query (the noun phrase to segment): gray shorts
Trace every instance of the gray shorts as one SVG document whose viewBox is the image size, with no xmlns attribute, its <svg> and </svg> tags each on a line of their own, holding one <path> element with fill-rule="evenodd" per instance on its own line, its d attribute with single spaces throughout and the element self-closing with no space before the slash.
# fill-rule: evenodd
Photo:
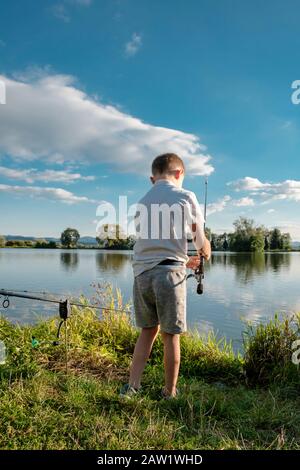
<svg viewBox="0 0 300 470">
<path fill-rule="evenodd" d="M 135 277 L 133 290 L 133 294 L 136 324 L 139 328 L 149 328 L 159 325 L 162 332 L 173 334 L 179 334 L 186 331 L 186 270 L 185 266 L 173 266 L 159 265 Z"/>
</svg>

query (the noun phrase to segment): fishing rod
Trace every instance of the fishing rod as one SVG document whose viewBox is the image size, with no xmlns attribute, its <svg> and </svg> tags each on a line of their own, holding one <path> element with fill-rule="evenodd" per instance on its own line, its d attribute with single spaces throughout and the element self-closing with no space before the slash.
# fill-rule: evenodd
<svg viewBox="0 0 300 470">
<path fill-rule="evenodd" d="M 30 295 L 31 291 L 26 291 L 10 290 L 0 289 L 0 296 L 6 297 L 5 298 L 2 303 L 2 308 L 8 308 L 10 304 L 9 298 L 12 297 L 19 298 L 23 298 L 33 300 L 42 301 L 51 303 L 60 304 L 64 303 L 66 300 L 41 297 L 37 296 Z M 92 308 L 102 310 L 122 312 L 127 311 L 126 309 L 121 309 L 111 308 L 95 304 L 88 304 L 69 301 L 67 298 L 70 306 L 74 306 L 86 308 Z M 39 292 L 42 294 L 47 294 L 52 295 L 49 293 Z"/>
<path fill-rule="evenodd" d="M 203 283 L 204 277 L 204 257 L 200 255 L 200 259 L 198 267 L 195 270 L 193 274 L 188 275 L 187 279 L 194 276 L 197 282 L 197 294 L 202 295 L 204 291 L 204 287 Z M 205 193 L 204 214 L 204 233 L 205 231 L 206 224 L 207 204 L 207 196 L 208 180 L 206 177 L 205 182 Z"/>
<path fill-rule="evenodd" d="M 3 296 L 2 307 L 6 309 L 10 304 L 10 297 L 34 300 L 52 303 L 59 305 L 59 312 L 60 322 L 57 331 L 56 336 L 56 340 L 51 342 L 53 346 L 58 346 L 60 343 L 60 334 L 62 326 L 65 325 L 65 340 L 67 344 L 67 321 L 71 314 L 71 306 L 86 308 L 91 308 L 98 309 L 103 311 L 128 312 L 129 310 L 123 309 L 111 308 L 94 304 L 86 304 L 77 302 L 73 302 L 66 298 L 65 300 L 61 299 L 46 298 L 34 295 L 30 295 L 31 291 L 23 291 L 0 289 L 0 297 Z M 35 336 L 32 336 L 31 342 L 32 348 L 37 348 L 40 343 Z M 66 344 L 66 356 L 67 354 L 67 349 L 68 349 Z M 66 371 L 67 369 L 67 360 L 66 358 Z M 41 292 L 39 294 L 45 294 L 47 293 Z"/>
</svg>

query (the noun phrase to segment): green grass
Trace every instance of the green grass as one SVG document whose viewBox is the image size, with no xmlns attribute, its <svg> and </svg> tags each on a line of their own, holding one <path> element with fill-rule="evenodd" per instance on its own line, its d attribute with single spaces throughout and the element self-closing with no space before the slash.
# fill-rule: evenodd
<svg viewBox="0 0 300 470">
<path fill-rule="evenodd" d="M 124 312 L 105 311 L 100 322 L 95 310 L 73 308 L 71 318 L 68 322 L 69 351 L 68 358 L 68 374 L 65 373 L 65 345 L 53 346 L 58 319 L 42 320 L 33 326 L 18 326 L 0 318 L 0 337 L 7 346 L 7 363 L 0 366 L 0 449 L 241 449 L 300 449 L 300 398 L 299 394 L 300 382 L 298 368 L 290 362 L 292 340 L 297 337 L 299 320 L 275 319 L 267 325 L 257 327 L 247 326 L 244 357 L 234 354 L 230 345 L 210 335 L 206 338 L 191 334 L 182 336 L 182 360 L 179 387 L 182 395 L 176 400 L 165 401 L 158 399 L 163 380 L 162 347 L 160 339 L 155 344 L 151 358 L 146 368 L 143 384 L 144 394 L 124 403 L 118 396 L 120 384 L 126 380 L 137 333 L 125 312 L 120 293 L 115 300 L 109 288 L 102 296 L 102 300 L 109 309 L 114 306 Z M 40 341 L 37 349 L 31 346 L 32 334 Z"/>
</svg>

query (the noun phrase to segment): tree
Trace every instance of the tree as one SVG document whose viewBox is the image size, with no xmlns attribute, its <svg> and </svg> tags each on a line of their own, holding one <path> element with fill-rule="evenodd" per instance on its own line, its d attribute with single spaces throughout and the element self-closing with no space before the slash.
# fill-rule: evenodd
<svg viewBox="0 0 300 470">
<path fill-rule="evenodd" d="M 281 239 L 281 233 L 279 229 L 277 228 L 275 228 L 271 231 L 270 236 L 270 249 L 274 250 L 279 249 L 281 249 L 281 244 L 282 246 Z"/>
<path fill-rule="evenodd" d="M 286 233 L 282 234 L 282 249 L 285 250 L 290 250 L 291 248 L 291 237 L 289 233 Z"/>
<path fill-rule="evenodd" d="M 133 249 L 134 245 L 136 241 L 136 239 L 134 235 L 130 235 L 127 239 L 127 246 L 128 244 L 127 248 L 129 249 Z"/>
<path fill-rule="evenodd" d="M 265 239 L 264 238 L 264 233 L 261 231 L 257 230 L 250 238 L 250 250 L 254 252 L 263 252 L 264 250 Z"/>
<path fill-rule="evenodd" d="M 78 241 L 80 237 L 80 236 L 79 232 L 75 229 L 71 228 L 68 228 L 64 230 L 61 235 L 61 243 L 64 247 L 71 248 L 76 248 L 77 246 Z"/>
<path fill-rule="evenodd" d="M 44 239 L 37 239 L 35 243 L 35 248 L 56 248 L 56 242 L 54 241 L 49 241 L 49 242 Z"/>
<path fill-rule="evenodd" d="M 101 248 L 112 249 L 132 249 L 135 242 L 135 238 L 131 236 L 127 237 L 123 231 L 121 226 L 118 224 L 105 224 L 100 227 L 96 239 L 98 243 Z"/>
<path fill-rule="evenodd" d="M 265 233 L 264 244 L 264 250 L 267 251 L 270 249 L 269 234 L 269 232 L 267 232 Z"/>
<path fill-rule="evenodd" d="M 8 247 L 22 248 L 26 246 L 24 240 L 7 240 L 6 245 Z"/>
<path fill-rule="evenodd" d="M 234 232 L 230 238 L 230 249 L 233 251 L 251 251 L 251 237 L 255 231 L 254 222 L 252 219 L 248 219 L 243 217 L 239 217 L 233 224 L 235 228 Z"/>
<path fill-rule="evenodd" d="M 47 245 L 47 241 L 44 239 L 36 239 L 35 242 L 35 248 L 45 248 Z"/>
<path fill-rule="evenodd" d="M 251 235 L 255 229 L 254 220 L 252 219 L 248 219 L 244 217 L 240 217 L 236 220 L 235 220 L 233 224 L 235 228 L 235 232 L 243 235 L 246 237 Z"/>
<path fill-rule="evenodd" d="M 25 240 L 24 242 L 26 247 L 31 248 L 33 248 L 35 245 L 33 240 Z"/>
<path fill-rule="evenodd" d="M 223 249 L 224 251 L 228 251 L 229 247 L 229 244 L 227 240 L 227 236 L 223 243 Z"/>
<path fill-rule="evenodd" d="M 6 240 L 4 236 L 0 235 L 0 248 L 5 247 L 6 245 Z"/>
<path fill-rule="evenodd" d="M 278 228 L 276 228 L 270 231 L 263 225 L 259 226 L 255 225 L 254 220 L 241 217 L 234 222 L 235 231 L 231 233 L 223 233 L 221 236 L 211 232 L 211 246 L 213 251 L 225 251 L 229 249 L 232 251 L 245 251 L 262 252 L 265 250 L 276 249 L 291 250 L 291 238 L 289 233 L 282 234 Z"/>
<path fill-rule="evenodd" d="M 265 238 L 266 228 L 263 226 L 256 226 L 253 219 L 248 219 L 243 217 L 239 217 L 234 223 L 235 231 L 231 234 L 229 234 L 229 246 L 232 251 L 263 251 L 265 244 Z"/>
<path fill-rule="evenodd" d="M 212 251 L 216 251 L 217 249 L 217 235 L 213 233 L 211 235 L 211 249 Z"/>
<path fill-rule="evenodd" d="M 115 247 L 118 243 L 120 236 L 123 236 L 122 230 L 119 224 L 103 224 L 99 229 L 96 238 L 96 240 L 101 248 L 111 248 Z"/>
<path fill-rule="evenodd" d="M 227 251 L 229 247 L 228 241 L 227 238 L 227 233 L 223 233 L 219 238 L 220 242 L 220 250 Z"/>
</svg>

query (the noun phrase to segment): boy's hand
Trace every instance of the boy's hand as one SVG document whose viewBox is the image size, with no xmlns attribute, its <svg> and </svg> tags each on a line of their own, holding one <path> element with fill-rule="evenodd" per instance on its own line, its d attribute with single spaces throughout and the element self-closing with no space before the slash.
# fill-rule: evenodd
<svg viewBox="0 0 300 470">
<path fill-rule="evenodd" d="M 200 257 L 198 256 L 191 256 L 187 262 L 186 266 L 187 268 L 195 270 L 199 265 L 200 261 Z"/>
<path fill-rule="evenodd" d="M 207 261 L 210 259 L 211 255 L 211 245 L 208 239 L 205 239 L 205 242 L 203 248 L 198 252 L 198 256 L 193 256 L 189 257 L 189 259 L 186 265 L 186 267 L 194 270 L 199 266 L 200 260 L 200 256 L 204 256 L 202 257 Z"/>
</svg>

